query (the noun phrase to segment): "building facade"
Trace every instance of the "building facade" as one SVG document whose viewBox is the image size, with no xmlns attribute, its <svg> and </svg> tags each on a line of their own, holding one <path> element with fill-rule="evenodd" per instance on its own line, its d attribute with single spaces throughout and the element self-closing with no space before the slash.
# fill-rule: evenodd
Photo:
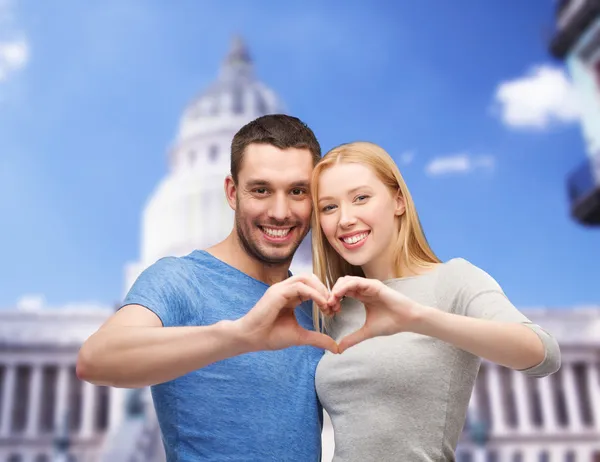
<svg viewBox="0 0 600 462">
<path fill-rule="evenodd" d="M 567 184 L 572 216 L 581 223 L 587 226 L 600 226 L 600 0 L 558 0 L 556 4 L 556 30 L 550 44 L 550 52 L 556 58 L 565 62 L 571 76 L 581 110 L 580 117 L 586 154 L 580 164 L 569 176 Z"/>
<path fill-rule="evenodd" d="M 94 386 L 76 380 L 75 367 L 79 347 L 114 311 L 114 307 L 94 307 L 78 306 L 62 309 L 49 309 L 40 302 L 25 301 L 14 309 L 0 311 L 0 462 L 40 462 L 57 460 L 79 462 L 163 462 L 164 456 L 159 428 L 148 389 L 128 390 Z M 548 328 L 559 340 L 563 354 L 563 367 L 559 373 L 544 379 L 529 379 L 518 373 L 487 363 L 483 363 L 471 402 L 468 421 L 457 451 L 457 461 L 559 462 L 600 461 L 600 306 L 587 309 L 523 310 L 531 319 Z M 229 169 L 229 145 L 234 134 L 243 124 L 263 114 L 284 111 L 283 105 L 274 93 L 256 78 L 248 51 L 240 40 L 234 40 L 215 83 L 193 100 L 185 110 L 169 155 L 168 171 L 151 196 L 142 214 L 140 259 L 125 266 L 124 294 L 144 268 L 166 255 L 184 255 L 197 248 L 204 248 L 224 238 L 233 226 L 233 214 L 223 196 L 223 180 Z M 300 247 L 292 267 L 295 273 L 311 271 L 309 238 Z M 330 461 L 335 443 L 330 421 L 326 418 L 323 434 L 323 461 Z"/>
<path fill-rule="evenodd" d="M 165 460 L 159 429 L 148 389 L 127 390 L 95 386 L 80 382 L 74 374 L 79 345 L 114 311 L 109 308 L 80 306 L 63 309 L 52 309 L 39 305 L 0 311 L 0 462 L 48 462 L 59 460 L 78 462 L 161 462 Z M 522 310 L 528 317 L 544 326 L 559 338 L 563 359 L 561 371 L 549 377 L 534 380 L 522 374 L 484 361 L 471 399 L 467 422 L 457 450 L 457 462 L 600 462 L 600 307 L 587 308 Z M 330 461 L 334 448 L 333 429 L 327 417 L 323 435 L 323 462 Z"/>
<path fill-rule="evenodd" d="M 545 378 L 530 378 L 521 373 L 487 362 L 482 363 L 470 404 L 468 416 L 461 442 L 457 451 L 457 461 L 554 462 L 600 462 L 600 307 L 565 310 L 522 310 L 531 320 L 543 326 L 555 335 L 559 341 L 562 355 L 562 365 L 557 373 Z"/>
<path fill-rule="evenodd" d="M 82 343 L 111 314 L 112 310 L 100 307 L 77 306 L 58 310 L 45 309 L 42 302 L 33 303 L 29 301 L 10 310 L 0 310 L 0 462 L 52 462 L 68 447 L 69 461 L 98 461 L 107 432 L 119 424 L 123 411 L 122 390 L 105 387 L 98 387 L 78 380 L 75 373 L 77 353 Z"/>
</svg>

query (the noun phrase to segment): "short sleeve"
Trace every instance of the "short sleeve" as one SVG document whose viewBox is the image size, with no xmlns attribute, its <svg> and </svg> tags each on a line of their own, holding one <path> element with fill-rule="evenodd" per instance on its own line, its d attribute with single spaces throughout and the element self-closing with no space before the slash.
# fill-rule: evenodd
<svg viewBox="0 0 600 462">
<path fill-rule="evenodd" d="M 454 309 L 456 313 L 472 317 L 502 322 L 512 322 L 522 324 L 534 331 L 543 343 L 545 354 L 544 360 L 540 364 L 521 371 L 528 375 L 536 377 L 541 377 L 552 374 L 560 368 L 561 362 L 560 348 L 555 338 L 547 331 L 540 326 L 532 322 L 510 302 L 498 282 L 483 270 L 464 260 L 461 263 L 459 288 Z"/>
<path fill-rule="evenodd" d="M 181 284 L 183 269 L 182 264 L 177 257 L 164 257 L 145 269 L 136 280 L 124 299 L 122 307 L 134 304 L 141 305 L 155 313 L 165 327 L 178 325 L 183 301 L 183 293 Z"/>
</svg>

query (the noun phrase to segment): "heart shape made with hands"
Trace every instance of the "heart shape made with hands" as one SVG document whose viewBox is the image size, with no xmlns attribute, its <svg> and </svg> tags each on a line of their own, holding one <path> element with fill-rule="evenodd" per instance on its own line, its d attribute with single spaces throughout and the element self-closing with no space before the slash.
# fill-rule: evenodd
<svg viewBox="0 0 600 462">
<path fill-rule="evenodd" d="M 359 301 L 364 305 L 366 313 L 365 323 L 360 329 L 342 338 L 338 345 L 338 352 L 341 353 L 351 347 L 367 339 L 380 336 L 386 336 L 409 330 L 412 323 L 416 318 L 422 306 L 411 299 L 392 289 L 379 280 L 355 276 L 344 276 L 338 280 L 329 292 L 329 297 L 325 306 L 320 307 L 321 311 L 328 316 L 335 315 L 341 311 L 341 302 L 346 297 L 350 297 Z"/>
</svg>

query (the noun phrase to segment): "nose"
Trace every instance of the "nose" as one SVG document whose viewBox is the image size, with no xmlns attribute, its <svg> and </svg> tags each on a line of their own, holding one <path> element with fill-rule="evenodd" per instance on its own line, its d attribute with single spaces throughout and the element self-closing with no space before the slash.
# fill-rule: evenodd
<svg viewBox="0 0 600 462">
<path fill-rule="evenodd" d="M 339 226 L 344 229 L 350 228 L 355 225 L 357 221 L 355 216 L 351 214 L 347 206 L 341 205 L 340 208 L 340 212 Z"/>
<path fill-rule="evenodd" d="M 287 195 L 283 194 L 276 194 L 273 198 L 268 211 L 268 216 L 274 220 L 283 222 L 290 218 L 291 212 Z"/>
</svg>

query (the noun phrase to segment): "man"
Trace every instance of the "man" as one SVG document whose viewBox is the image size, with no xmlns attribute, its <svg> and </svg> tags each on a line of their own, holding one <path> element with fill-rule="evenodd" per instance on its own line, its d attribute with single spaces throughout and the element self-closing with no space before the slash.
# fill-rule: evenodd
<svg viewBox="0 0 600 462">
<path fill-rule="evenodd" d="M 312 329 L 311 302 L 326 304 L 327 290 L 315 276 L 289 276 L 289 267 L 294 253 L 309 230 L 312 209 L 309 194 L 309 182 L 314 165 L 320 158 L 320 146 L 312 131 L 299 119 L 284 115 L 268 115 L 250 122 L 235 135 L 231 148 L 231 175 L 225 179 L 225 194 L 235 214 L 235 225 L 228 238 L 208 249 L 195 251 L 184 257 L 165 257 L 146 269 L 135 282 L 121 307 L 83 346 L 78 357 L 77 372 L 79 378 L 96 384 L 120 387 L 151 387 L 155 407 L 161 428 L 168 461 L 315 461 L 320 459 L 322 414 L 314 388 L 314 371 L 324 349 L 337 353 L 337 345 L 331 338 Z"/>
</svg>

